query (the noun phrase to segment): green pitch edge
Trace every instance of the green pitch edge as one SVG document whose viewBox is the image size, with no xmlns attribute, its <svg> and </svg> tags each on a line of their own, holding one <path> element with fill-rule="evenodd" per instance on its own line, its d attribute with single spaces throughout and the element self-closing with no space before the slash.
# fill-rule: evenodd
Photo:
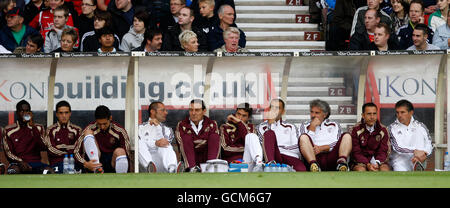
<svg viewBox="0 0 450 208">
<path fill-rule="evenodd" d="M 255 188 L 259 187 L 270 188 L 450 188 L 450 172 L 372 172 L 368 173 L 352 172 L 328 172 L 314 173 L 306 172 L 304 173 L 193 173 L 171 174 L 103 174 L 99 175 L 91 174 L 69 175 L 0 175 L 0 188 Z"/>
</svg>

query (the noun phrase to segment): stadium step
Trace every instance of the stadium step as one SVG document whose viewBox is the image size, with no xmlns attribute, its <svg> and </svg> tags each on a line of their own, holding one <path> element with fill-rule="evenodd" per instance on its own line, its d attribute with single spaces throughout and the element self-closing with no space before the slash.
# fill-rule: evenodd
<svg viewBox="0 0 450 208">
<path fill-rule="evenodd" d="M 312 50 L 324 50 L 326 42 L 320 41 L 320 34 L 318 30 L 318 24 L 309 24 L 309 7 L 297 4 L 303 1 L 294 0 L 290 1 L 282 0 L 235 0 L 236 10 L 236 24 L 247 34 L 247 43 L 246 48 L 251 52 L 304 52 Z"/>
<path fill-rule="evenodd" d="M 236 22 L 237 24 L 242 23 L 296 23 L 296 14 L 271 14 L 257 13 L 247 14 L 237 13 L 236 18 Z"/>
<path fill-rule="evenodd" d="M 234 0 L 236 6 L 286 6 L 286 1 L 284 0 Z"/>
<path fill-rule="evenodd" d="M 276 41 L 304 41 L 305 39 L 305 33 L 301 31 L 285 31 L 281 32 L 263 31 L 257 32 L 246 32 L 246 40 L 249 41 L 265 41 L 263 40 L 271 41 L 269 40 Z"/>
<path fill-rule="evenodd" d="M 279 32 L 302 31 L 317 31 L 318 27 L 317 24 L 304 23 L 300 24 L 296 23 L 275 23 L 277 24 L 271 23 L 237 23 L 238 27 L 243 30 L 247 35 L 247 32 L 256 31 L 275 31 Z"/>
<path fill-rule="evenodd" d="M 239 11 L 239 14 L 256 14 L 254 13 L 263 14 L 281 14 L 279 13 L 288 14 L 308 14 L 309 10 L 309 6 L 235 6 L 236 10 Z"/>
<path fill-rule="evenodd" d="M 247 47 L 254 49 L 283 49 L 281 48 L 290 49 L 313 49 L 317 50 L 322 49 L 326 46 L 324 41 L 247 41 L 246 46 Z"/>
</svg>

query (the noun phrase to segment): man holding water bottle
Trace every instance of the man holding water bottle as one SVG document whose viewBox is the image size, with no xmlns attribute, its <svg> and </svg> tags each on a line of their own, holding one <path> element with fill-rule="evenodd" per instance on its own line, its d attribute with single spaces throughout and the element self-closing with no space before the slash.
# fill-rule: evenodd
<svg viewBox="0 0 450 208">
<path fill-rule="evenodd" d="M 65 155 L 71 154 L 73 155 L 75 144 L 81 133 L 82 129 L 78 126 L 70 122 L 71 112 L 71 108 L 70 104 L 66 101 L 59 101 L 56 106 L 56 116 L 58 121 L 54 124 L 48 127 L 44 141 L 45 145 L 47 146 L 50 165 L 56 173 L 63 173 L 63 160 Z"/>
<path fill-rule="evenodd" d="M 3 147 L 8 160 L 10 164 L 7 170 L 8 174 L 29 173 L 34 173 L 39 174 L 45 169 L 49 169 L 46 164 L 41 162 L 41 152 L 46 150 L 43 141 L 45 130 L 43 125 L 34 122 L 30 104 L 26 100 L 21 100 L 16 106 L 16 114 L 17 120 L 16 122 L 5 127 L 3 138 Z"/>
</svg>

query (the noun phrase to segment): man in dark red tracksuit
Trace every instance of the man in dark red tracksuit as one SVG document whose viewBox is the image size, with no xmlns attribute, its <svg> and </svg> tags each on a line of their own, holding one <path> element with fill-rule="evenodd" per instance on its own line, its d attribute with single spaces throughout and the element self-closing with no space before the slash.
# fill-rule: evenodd
<svg viewBox="0 0 450 208">
<path fill-rule="evenodd" d="M 8 174 L 23 173 L 42 173 L 43 169 L 47 169 L 47 165 L 41 162 L 41 151 L 45 151 L 45 146 L 43 142 L 43 138 L 45 134 L 44 126 L 33 122 L 33 115 L 30 104 L 27 101 L 23 100 L 16 105 L 16 113 L 17 119 L 16 123 L 6 126 L 3 137 L 3 147 L 8 160 L 10 164 L 8 168 Z"/>
<path fill-rule="evenodd" d="M 221 145 L 223 149 L 222 154 L 222 159 L 227 160 L 229 163 L 235 160 L 243 159 L 244 150 L 245 144 L 245 138 L 248 133 L 255 133 L 253 124 L 249 123 L 252 113 L 252 109 L 247 102 L 237 107 L 235 114 L 229 115 L 227 118 L 228 122 L 220 126 L 221 140 Z"/>
<path fill-rule="evenodd" d="M 202 100 L 195 99 L 190 102 L 189 109 L 189 117 L 186 118 L 178 123 L 176 129 L 176 134 L 177 142 L 179 143 L 180 151 L 185 162 L 185 167 L 191 172 L 199 172 L 201 171 L 199 167 L 200 163 L 204 163 L 208 160 L 219 158 L 220 143 L 219 132 L 216 121 L 212 120 L 205 115 L 206 111 L 206 108 Z"/>
<path fill-rule="evenodd" d="M 389 135 L 387 129 L 377 119 L 377 106 L 372 103 L 365 103 L 362 108 L 363 112 L 361 122 L 358 122 L 353 128 L 351 132 L 352 138 L 352 145 L 353 147 L 351 155 L 354 171 L 389 171 L 388 159 L 389 157 Z"/>
<path fill-rule="evenodd" d="M 82 163 L 84 167 L 90 171 L 98 172 L 117 173 L 125 173 L 131 170 L 130 163 L 128 162 L 130 154 L 130 141 L 126 130 L 117 123 L 113 122 L 110 110 L 105 106 L 101 105 L 96 108 L 95 113 L 95 117 L 96 121 L 89 124 L 83 131 L 76 144 L 75 150 L 74 151 L 76 159 Z M 88 160 L 84 159 L 85 154 L 90 159 Z"/>
<path fill-rule="evenodd" d="M 63 160 L 65 155 L 74 153 L 75 146 L 76 140 L 80 137 L 82 129 L 78 126 L 70 122 L 71 110 L 70 104 L 66 101 L 59 101 L 56 106 L 56 115 L 58 122 L 48 127 L 45 139 L 44 141 L 47 147 L 48 151 L 48 156 L 51 167 L 58 173 L 62 173 L 63 169 Z M 78 169 L 79 164 L 74 168 Z"/>
<path fill-rule="evenodd" d="M 0 175 L 3 174 L 5 174 L 6 170 L 6 167 L 4 163 L 1 163 L 6 159 L 3 152 L 3 140 L 4 130 L 1 126 L 0 129 Z"/>
</svg>

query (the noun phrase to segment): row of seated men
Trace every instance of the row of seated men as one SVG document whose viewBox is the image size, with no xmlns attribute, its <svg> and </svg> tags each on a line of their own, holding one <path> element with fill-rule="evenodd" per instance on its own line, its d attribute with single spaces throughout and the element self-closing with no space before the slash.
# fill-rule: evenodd
<svg viewBox="0 0 450 208">
<path fill-rule="evenodd" d="M 239 49 L 245 47 L 246 39 L 244 32 L 236 27 L 235 20 L 234 2 L 231 0 L 232 5 L 221 3 L 217 8 L 214 0 L 201 0 L 196 4 L 192 4 L 191 7 L 186 6 L 185 0 L 170 0 L 170 12 L 160 18 L 155 16 L 152 12 L 134 6 L 130 0 L 112 0 L 109 6 L 116 9 L 105 11 L 96 9 L 96 0 L 83 0 L 82 9 L 83 13 L 76 22 L 72 13 L 77 12 L 67 8 L 66 3 L 62 0 L 50 0 L 49 8 L 39 12 L 30 22 L 26 21 L 27 14 L 20 7 L 14 7 L 6 11 L 4 17 L 6 21 L 0 32 L 0 43 L 3 53 L 13 52 L 17 53 L 52 52 L 110 52 L 121 51 L 128 52 L 135 50 L 151 52 L 156 51 L 187 51 L 191 52 L 204 51 L 224 50 L 226 41 L 229 40 L 228 52 L 235 52 Z M 196 9 L 200 10 L 198 14 L 195 13 Z"/>
<path fill-rule="evenodd" d="M 162 102 L 152 102 L 149 107 L 149 119 L 138 127 L 138 160 L 140 172 L 201 172 L 200 164 L 207 161 L 220 158 L 229 162 L 240 160 L 249 164 L 249 170 L 254 172 L 263 171 L 264 163 L 281 163 L 291 165 L 295 171 L 390 171 L 409 171 L 424 167 L 428 156 L 432 153 L 431 139 L 428 131 L 424 124 L 414 119 L 414 108 L 411 102 L 403 99 L 395 104 L 396 121 L 386 128 L 377 119 L 378 107 L 372 103 L 363 104 L 362 119 L 348 132 L 342 132 L 339 124 L 329 119 L 331 111 L 329 104 L 321 100 L 310 101 L 310 120 L 298 126 L 285 121 L 281 118 L 285 112 L 285 102 L 281 99 L 273 99 L 265 115 L 267 119 L 257 126 L 250 122 L 253 110 L 248 103 L 239 105 L 234 114 L 227 116 L 227 122 L 219 128 L 215 121 L 205 116 L 206 106 L 202 100 L 194 99 L 189 103 L 189 115 L 177 124 L 175 131 L 163 123 L 167 120 L 167 110 Z M 112 120 L 111 114 L 106 106 L 98 106 L 95 112 L 95 122 L 90 124 L 83 130 L 70 122 L 70 105 L 65 101 L 58 102 L 56 109 L 57 123 L 51 126 L 45 132 L 43 126 L 33 122 L 30 106 L 25 100 L 17 104 L 17 122 L 6 127 L 2 132 L 3 147 L 9 162 L 8 173 L 38 173 L 44 169 L 54 172 L 56 167 L 61 171 L 63 154 L 74 153 L 79 167 L 84 167 L 85 172 L 109 172 L 124 173 L 130 171 L 130 143 L 126 131 Z M 47 151 L 50 165 L 41 163 L 40 151 Z M 172 144 L 177 143 L 182 159 L 178 160 Z"/>
<path fill-rule="evenodd" d="M 326 50 L 379 50 L 383 51 L 390 50 L 436 50 L 440 49 L 444 50 L 449 48 L 450 28 L 448 19 L 449 5 L 449 0 L 369 0 L 365 1 L 353 0 L 319 0 L 327 15 L 329 26 Z"/>
</svg>

